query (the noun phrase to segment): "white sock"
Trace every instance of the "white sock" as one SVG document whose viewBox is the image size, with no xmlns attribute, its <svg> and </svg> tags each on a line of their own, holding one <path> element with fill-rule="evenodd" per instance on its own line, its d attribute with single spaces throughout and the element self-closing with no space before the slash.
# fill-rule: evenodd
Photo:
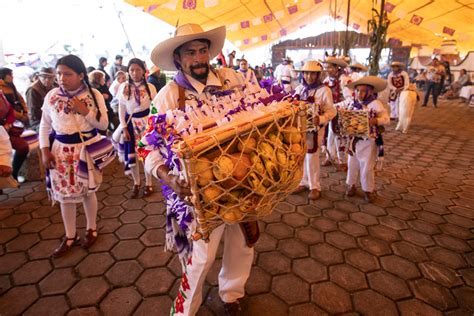
<svg viewBox="0 0 474 316">
<path fill-rule="evenodd" d="M 65 229 L 67 239 L 73 239 L 76 235 L 76 205 L 73 203 L 61 203 L 60 208 L 61 206 L 61 212 Z M 75 241 L 73 240 L 68 240 L 67 242 L 69 246 L 70 245 Z"/>
<path fill-rule="evenodd" d="M 146 186 L 152 186 L 153 184 L 153 177 L 151 173 L 147 173 L 145 170 L 144 174 L 145 173 Z"/>
<path fill-rule="evenodd" d="M 85 196 L 83 204 L 84 211 L 86 216 L 87 226 L 86 230 L 93 229 L 91 230 L 96 230 L 97 213 L 98 206 L 96 194 L 95 192 L 89 194 Z M 95 237 L 98 233 L 94 233 Z"/>
<path fill-rule="evenodd" d="M 137 161 L 134 167 L 131 168 L 132 176 L 134 183 L 134 185 L 140 185 L 141 181 L 140 176 L 139 166 L 139 162 Z"/>
</svg>

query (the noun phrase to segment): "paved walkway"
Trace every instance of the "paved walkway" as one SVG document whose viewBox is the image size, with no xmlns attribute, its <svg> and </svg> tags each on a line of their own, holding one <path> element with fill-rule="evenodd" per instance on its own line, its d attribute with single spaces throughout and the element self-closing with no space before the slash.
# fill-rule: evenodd
<svg viewBox="0 0 474 316">
<path fill-rule="evenodd" d="M 320 200 L 310 204 L 304 195 L 294 195 L 278 206 L 272 216 L 261 222 L 263 234 L 256 247 L 255 263 L 247 287 L 247 296 L 243 301 L 244 315 L 257 316 L 344 314 L 402 315 L 473 315 L 474 304 L 474 109 L 453 101 L 441 103 L 440 109 L 418 108 L 412 129 L 406 135 L 395 132 L 389 127 L 385 137 L 386 157 L 385 169 L 376 177 L 379 196 L 374 204 L 365 203 L 360 194 L 354 198 L 344 198 L 344 175 L 323 167 L 323 194 Z M 63 227 L 58 207 L 51 207 L 41 183 L 29 183 L 0 197 L 0 315 L 131 315 L 167 315 L 179 283 L 180 267 L 175 255 L 163 252 L 164 236 L 164 207 L 160 194 L 148 199 L 129 199 L 131 184 L 117 164 L 106 171 L 105 181 L 99 193 L 100 239 L 88 252 L 76 246 L 66 257 L 52 260 L 49 256 L 63 234 Z M 206 299 L 198 315 L 222 315 L 223 307 L 218 297 L 217 276 L 221 260 L 219 258 L 208 275 L 205 287 Z M 82 210 L 77 220 L 83 232 L 85 220 Z"/>
</svg>

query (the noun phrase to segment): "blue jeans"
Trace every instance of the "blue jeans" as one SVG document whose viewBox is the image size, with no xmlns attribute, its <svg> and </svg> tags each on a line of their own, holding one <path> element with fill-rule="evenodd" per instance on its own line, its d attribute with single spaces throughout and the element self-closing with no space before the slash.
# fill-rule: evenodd
<svg viewBox="0 0 474 316">
<path fill-rule="evenodd" d="M 433 98 L 433 103 L 436 108 L 437 104 L 437 100 L 440 90 L 440 83 L 437 83 L 432 81 L 428 81 L 425 85 L 426 85 L 423 106 L 426 106 L 428 102 L 430 93 L 432 94 Z"/>
</svg>

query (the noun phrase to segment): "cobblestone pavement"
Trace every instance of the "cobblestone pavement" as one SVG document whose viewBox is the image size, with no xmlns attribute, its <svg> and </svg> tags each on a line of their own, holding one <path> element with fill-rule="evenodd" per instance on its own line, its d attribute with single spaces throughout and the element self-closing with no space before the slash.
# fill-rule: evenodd
<svg viewBox="0 0 474 316">
<path fill-rule="evenodd" d="M 247 296 L 242 302 L 245 315 L 318 315 L 322 314 L 371 315 L 471 315 L 474 311 L 474 109 L 453 101 L 442 102 L 440 108 L 418 108 L 412 128 L 407 135 L 393 131 L 393 126 L 389 127 L 385 137 L 386 158 L 385 169 L 377 175 L 378 198 L 374 204 L 364 203 L 361 194 L 353 198 L 344 197 L 344 173 L 336 173 L 330 168 L 323 168 L 323 198 L 310 204 L 304 194 L 291 196 L 277 207 L 273 214 L 261 222 L 262 235 L 256 246 L 255 262 L 247 287 Z M 176 255 L 163 252 L 165 219 L 162 199 L 159 194 L 147 199 L 129 199 L 131 181 L 124 177 L 120 166 L 116 164 L 108 169 L 99 193 L 99 240 L 88 252 L 77 246 L 65 257 L 53 260 L 49 256 L 64 232 L 58 207 L 51 207 L 42 184 L 38 182 L 25 183 L 19 190 L 6 191 L 7 195 L 0 196 L 0 315 L 95 315 L 167 315 L 179 283 L 180 267 Z M 205 301 L 198 315 L 223 315 L 223 306 L 218 297 L 217 276 L 221 261 L 219 256 L 207 277 Z M 81 235 L 84 229 L 85 219 L 81 209 L 78 219 Z"/>
</svg>

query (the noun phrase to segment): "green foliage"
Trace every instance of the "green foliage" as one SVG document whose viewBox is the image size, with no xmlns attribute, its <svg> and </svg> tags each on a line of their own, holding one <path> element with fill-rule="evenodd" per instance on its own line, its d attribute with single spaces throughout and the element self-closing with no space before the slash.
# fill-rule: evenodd
<svg viewBox="0 0 474 316">
<path fill-rule="evenodd" d="M 379 62 L 382 50 L 382 49 L 386 47 L 386 38 L 390 22 L 384 9 L 384 2 L 382 0 L 380 14 L 374 7 L 377 1 L 373 1 L 372 16 L 371 20 L 368 21 L 367 30 L 369 36 L 371 48 L 370 53 L 368 58 L 369 70 L 369 75 L 378 75 L 379 69 Z"/>
</svg>

